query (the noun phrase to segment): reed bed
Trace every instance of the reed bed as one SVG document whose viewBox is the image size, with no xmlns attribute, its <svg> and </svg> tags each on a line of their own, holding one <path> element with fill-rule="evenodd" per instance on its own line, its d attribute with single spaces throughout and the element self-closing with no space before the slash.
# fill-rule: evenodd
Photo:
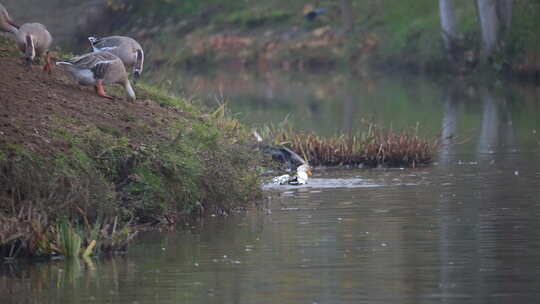
<svg viewBox="0 0 540 304">
<path fill-rule="evenodd" d="M 58 221 L 52 220 L 45 215 L 46 213 L 35 208 L 19 208 L 17 215 L 10 217 L 0 216 L 0 256 L 6 261 L 20 257 L 52 256 L 56 255 L 68 258 L 82 257 L 84 258 L 101 253 L 125 251 L 128 244 L 138 232 L 125 225 L 119 228 L 117 218 L 113 218 L 102 221 L 96 221 L 93 226 L 71 224 L 75 221 L 64 218 Z"/>
<path fill-rule="evenodd" d="M 373 167 L 413 167 L 429 164 L 433 159 L 433 152 L 439 145 L 438 139 L 428 139 L 418 136 L 418 126 L 411 131 L 402 131 L 396 132 L 392 128 L 384 129 L 369 123 L 365 131 L 350 135 L 343 135 L 327 137 L 319 136 L 311 132 L 294 132 L 289 128 L 285 128 L 278 132 L 273 132 L 274 141 L 285 145 L 295 152 L 302 156 L 313 166 L 350 166 Z"/>
</svg>

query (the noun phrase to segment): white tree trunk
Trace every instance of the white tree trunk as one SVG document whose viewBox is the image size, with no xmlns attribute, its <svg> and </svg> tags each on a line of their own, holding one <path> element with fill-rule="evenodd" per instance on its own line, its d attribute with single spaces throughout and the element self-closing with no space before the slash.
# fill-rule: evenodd
<svg viewBox="0 0 540 304">
<path fill-rule="evenodd" d="M 497 0 L 476 0 L 479 22 L 480 22 L 482 38 L 482 61 L 486 61 L 493 53 L 497 44 L 498 40 L 499 31 L 500 27 L 497 12 Z"/>
<path fill-rule="evenodd" d="M 454 43 L 457 38 L 457 32 L 455 15 L 454 6 L 454 0 L 439 0 L 440 19 L 441 25 L 442 37 L 446 48 L 449 53 L 453 52 L 454 47 Z"/>
</svg>

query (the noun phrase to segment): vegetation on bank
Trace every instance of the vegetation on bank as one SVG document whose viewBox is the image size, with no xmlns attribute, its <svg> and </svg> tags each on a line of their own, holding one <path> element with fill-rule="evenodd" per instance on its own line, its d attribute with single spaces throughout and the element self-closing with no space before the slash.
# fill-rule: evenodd
<svg viewBox="0 0 540 304">
<path fill-rule="evenodd" d="M 116 0 L 110 2 L 110 10 L 118 15 L 112 27 L 126 30 L 149 46 L 148 57 L 155 62 L 172 62 L 185 67 L 231 64 L 242 66 L 252 66 L 264 69 L 271 65 L 287 69 L 299 69 L 344 66 L 362 69 L 367 66 L 407 67 L 412 69 L 465 72 L 477 68 L 482 50 L 482 37 L 475 1 L 453 0 L 456 29 L 456 35 L 453 40 L 453 60 L 449 60 L 441 29 L 439 1 L 428 0 L 398 1 L 387 0 L 379 1 L 340 1 L 326 0 L 314 2 L 306 1 L 287 2 L 283 0 L 239 2 L 216 0 L 174 2 L 157 0 L 140 0 L 132 1 Z M 540 69 L 540 33 L 536 30 L 540 24 L 538 16 L 540 4 L 532 0 L 514 1 L 510 26 L 505 32 L 494 53 L 490 62 L 491 67 L 499 71 L 509 71 L 520 74 L 531 74 Z M 350 26 L 343 13 L 342 2 L 350 2 Z M 325 8 L 324 12 L 309 20 L 306 14 L 316 8 Z"/>
<path fill-rule="evenodd" d="M 92 90 L 82 89 L 57 69 L 51 78 L 35 70 L 29 71 L 24 69 L 11 42 L 0 37 L 2 94 L 0 120 L 2 127 L 0 135 L 0 257 L 42 256 L 57 255 L 69 256 L 88 255 L 106 251 L 122 250 L 144 224 L 175 224 L 195 214 L 212 214 L 227 213 L 240 208 L 261 196 L 260 175 L 255 169 L 261 158 L 246 144 L 247 133 L 239 123 L 225 114 L 223 110 L 210 112 L 193 105 L 188 100 L 162 95 L 151 87 L 136 86 L 137 102 L 130 103 L 122 98 L 110 102 L 96 96 Z M 123 96 L 120 90 L 112 95 Z"/>
</svg>

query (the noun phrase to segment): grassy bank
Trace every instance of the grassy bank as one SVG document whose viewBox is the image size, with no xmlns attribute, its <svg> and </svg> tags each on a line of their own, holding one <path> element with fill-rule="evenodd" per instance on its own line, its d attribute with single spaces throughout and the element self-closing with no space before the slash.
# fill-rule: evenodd
<svg viewBox="0 0 540 304">
<path fill-rule="evenodd" d="M 135 88 L 138 98 L 135 103 L 128 102 L 120 89 L 108 89 L 117 99 L 110 101 L 97 97 L 91 89 L 82 88 L 58 69 L 51 77 L 34 68 L 33 72 L 24 69 L 11 42 L 0 37 L 0 88 L 2 92 L 0 102 L 0 257 L 94 254 L 98 252 L 123 249 L 142 225 L 181 223 L 184 219 L 195 214 L 227 213 L 242 207 L 261 195 L 259 176 L 253 169 L 259 160 L 244 143 L 244 130 L 240 124 L 224 115 L 222 111 L 210 112 L 193 105 L 187 100 L 163 95 L 150 87 L 142 85 Z"/>
<path fill-rule="evenodd" d="M 460 36 L 456 53 L 458 69 L 455 62 L 450 63 L 442 42 L 438 6 L 438 1 L 427 0 L 403 1 L 351 1 L 353 30 L 346 35 L 343 31 L 342 18 L 338 1 L 298 2 L 286 2 L 282 0 L 239 2 L 216 0 L 171 2 L 138 0 L 127 3 L 122 0 L 110 1 L 110 10 L 117 18 L 100 21 L 105 26 L 97 31 L 109 32 L 121 29 L 142 41 L 147 48 L 150 60 L 158 65 L 166 62 L 189 68 L 194 67 L 223 65 L 248 66 L 264 69 L 271 67 L 300 70 L 313 68 L 350 67 L 359 70 L 369 67 L 403 68 L 428 71 L 465 72 L 474 69 L 477 63 L 480 50 L 480 32 L 474 1 L 455 1 L 455 12 Z M 511 30 L 499 46 L 491 64 L 492 68 L 499 71 L 509 71 L 522 75 L 533 74 L 540 69 L 540 35 L 536 29 L 540 23 L 537 12 L 540 7 L 535 1 L 515 1 Z M 304 14 L 315 7 L 325 8 L 324 13 L 310 21 Z"/>
</svg>

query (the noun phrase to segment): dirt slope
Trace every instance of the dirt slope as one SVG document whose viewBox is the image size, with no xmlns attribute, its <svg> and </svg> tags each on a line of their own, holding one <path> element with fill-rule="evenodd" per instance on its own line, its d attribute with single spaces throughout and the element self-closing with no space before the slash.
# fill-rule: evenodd
<svg viewBox="0 0 540 304">
<path fill-rule="evenodd" d="M 164 108 L 149 99 L 149 93 L 139 87 L 135 89 L 138 96 L 137 102 L 130 102 L 125 98 L 123 90 L 106 88 L 116 99 L 108 100 L 97 96 L 92 87 L 81 87 L 65 72 L 58 68 L 50 75 L 42 72 L 40 66 L 34 65 L 30 71 L 22 63 L 22 59 L 13 55 L 14 49 L 0 45 L 0 147 L 9 144 L 21 145 L 32 151 L 50 155 L 65 149 L 61 140 L 51 132 L 51 129 L 61 127 L 76 134 L 82 128 L 91 125 L 128 138 L 132 144 L 169 138 L 168 128 L 160 128 L 160 125 L 168 126 L 173 120 L 177 120 L 183 114 L 178 109 Z"/>
</svg>

